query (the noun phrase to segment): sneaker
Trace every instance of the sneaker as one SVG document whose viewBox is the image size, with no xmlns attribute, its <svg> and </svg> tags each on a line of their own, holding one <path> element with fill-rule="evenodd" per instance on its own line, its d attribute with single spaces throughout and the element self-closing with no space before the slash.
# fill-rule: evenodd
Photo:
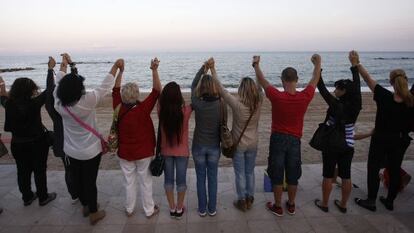
<svg viewBox="0 0 414 233">
<path fill-rule="evenodd" d="M 79 198 L 72 198 L 71 200 L 71 204 L 74 205 L 78 203 L 79 202 Z"/>
<path fill-rule="evenodd" d="M 158 205 L 154 205 L 154 210 L 152 214 L 148 216 L 145 216 L 149 219 L 155 216 L 159 213 L 160 210 Z"/>
<path fill-rule="evenodd" d="M 279 217 L 282 217 L 283 215 L 283 209 L 279 206 L 277 206 L 271 202 L 267 202 L 266 205 L 266 209 L 268 210 L 275 215 Z"/>
<path fill-rule="evenodd" d="M 91 225 L 95 225 L 96 223 L 104 218 L 106 214 L 104 210 L 98 210 L 98 211 L 94 213 L 90 213 L 89 217 L 90 223 Z"/>
<path fill-rule="evenodd" d="M 44 206 L 50 202 L 56 199 L 57 194 L 54 192 L 50 193 L 48 193 L 48 195 L 46 199 L 42 201 L 39 200 L 39 204 L 40 206 Z"/>
<path fill-rule="evenodd" d="M 214 217 L 217 213 L 217 211 L 209 212 L 208 210 L 208 214 L 210 217 Z"/>
<path fill-rule="evenodd" d="M 184 206 L 181 210 L 181 211 L 176 210 L 175 214 L 175 218 L 178 220 L 180 220 L 182 217 L 185 211 L 185 210 Z"/>
<path fill-rule="evenodd" d="M 254 197 L 252 196 L 248 196 L 246 199 L 246 206 L 249 211 L 252 207 L 254 201 Z"/>
<path fill-rule="evenodd" d="M 289 201 L 286 201 L 286 205 L 287 211 L 289 215 L 295 215 L 295 204 L 290 204 Z"/>
<path fill-rule="evenodd" d="M 206 217 L 207 213 L 208 212 L 201 212 L 199 211 L 198 213 L 200 217 Z"/>
<path fill-rule="evenodd" d="M 170 209 L 170 217 L 173 219 L 175 219 L 176 215 L 176 210 L 172 211 Z"/>
<path fill-rule="evenodd" d="M 37 195 L 34 193 L 33 192 L 33 197 L 29 200 L 28 201 L 24 201 L 24 206 L 28 206 L 32 204 L 33 201 L 37 199 Z"/>
<path fill-rule="evenodd" d="M 385 207 L 387 209 L 391 211 L 393 211 L 393 203 L 389 201 L 388 200 L 388 199 L 382 196 L 381 195 L 379 199 L 380 201 Z"/>
<path fill-rule="evenodd" d="M 233 202 L 233 204 L 235 207 L 237 209 L 243 212 L 246 212 L 247 208 L 247 205 L 246 200 L 242 199 L 243 200 L 238 200 Z"/>
</svg>

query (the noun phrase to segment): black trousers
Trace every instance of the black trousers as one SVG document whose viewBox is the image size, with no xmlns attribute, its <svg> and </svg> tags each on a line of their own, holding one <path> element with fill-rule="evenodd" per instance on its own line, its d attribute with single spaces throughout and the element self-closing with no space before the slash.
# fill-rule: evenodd
<svg viewBox="0 0 414 233">
<path fill-rule="evenodd" d="M 65 181 L 68 191 L 71 196 L 72 200 L 73 199 L 79 198 L 79 196 L 75 189 L 74 184 L 74 180 L 73 176 L 72 171 L 70 168 L 70 164 L 69 157 L 65 155 L 65 156 L 61 158 L 64 165 L 65 173 Z"/>
<path fill-rule="evenodd" d="M 368 198 L 376 201 L 380 182 L 379 173 L 380 169 L 385 167 L 389 170 L 390 182 L 387 197 L 388 201 L 394 201 L 398 193 L 401 181 L 400 172 L 401 165 L 403 160 L 404 154 L 410 142 L 407 138 L 398 136 L 383 135 L 374 133 L 371 139 L 367 166 L 368 174 L 367 178 L 368 186 Z"/>
<path fill-rule="evenodd" d="M 11 148 L 12 154 L 16 162 L 17 168 L 17 176 L 19 189 L 22 194 L 22 198 L 24 202 L 28 201 L 33 198 L 34 193 L 32 192 L 31 185 L 31 176 L 34 172 L 34 177 L 36 188 L 36 193 L 38 197 L 40 202 L 46 200 L 48 196 L 47 191 L 47 177 L 46 173 L 47 167 L 47 162 L 49 147 L 44 137 L 39 139 L 32 142 L 15 143 L 12 138 Z"/>
<path fill-rule="evenodd" d="M 69 157 L 70 164 L 69 169 L 72 175 L 73 181 L 73 188 L 75 193 L 79 194 L 80 203 L 84 206 L 88 206 L 91 213 L 97 212 L 97 189 L 96 182 L 100 163 L 101 159 L 101 154 L 99 154 L 92 159 L 86 160 L 79 160 Z"/>
</svg>

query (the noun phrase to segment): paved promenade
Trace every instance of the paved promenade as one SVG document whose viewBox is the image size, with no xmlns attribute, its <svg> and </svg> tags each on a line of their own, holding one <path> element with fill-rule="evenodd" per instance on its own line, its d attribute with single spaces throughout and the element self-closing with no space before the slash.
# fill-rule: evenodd
<svg viewBox="0 0 414 233">
<path fill-rule="evenodd" d="M 58 194 L 57 199 L 44 207 L 39 207 L 37 200 L 30 206 L 24 208 L 17 186 L 15 165 L 0 165 L 0 205 L 4 210 L 0 217 L 0 233 L 24 233 L 28 232 L 49 233 L 79 233 L 88 232 L 111 233 L 166 232 L 170 233 L 179 232 L 199 233 L 230 232 L 234 233 L 255 232 L 261 233 L 294 232 L 394 232 L 398 233 L 409 232 L 414 232 L 414 186 L 413 182 L 398 197 L 395 203 L 395 211 L 389 211 L 384 208 L 381 203 L 377 202 L 377 212 L 371 212 L 354 205 L 353 197 L 366 197 L 366 163 L 355 163 L 352 167 L 353 182 L 360 187 L 353 190 L 347 214 L 340 213 L 333 204 L 333 198 L 340 198 L 340 189 L 335 187 L 332 194 L 329 213 L 324 213 L 314 206 L 313 199 L 321 197 L 321 164 L 303 165 L 303 173 L 298 190 L 296 216 L 290 216 L 285 213 L 285 217 L 276 217 L 265 209 L 265 202 L 273 200 L 272 193 L 263 193 L 263 175 L 264 167 L 256 167 L 256 188 L 255 201 L 252 209 L 248 213 L 243 213 L 235 209 L 232 203 L 235 197 L 234 175 L 232 168 L 219 168 L 218 198 L 218 214 L 214 217 L 199 217 L 197 213 L 196 181 L 194 169 L 189 169 L 187 178 L 188 190 L 186 198 L 187 211 L 181 220 L 170 219 L 168 207 L 163 188 L 163 177 L 154 178 L 154 195 L 156 202 L 160 204 L 161 210 L 159 215 L 149 220 L 145 218 L 139 199 L 135 215 L 129 218 L 125 216 L 123 207 L 124 195 L 124 190 L 122 186 L 123 178 L 120 170 L 99 170 L 98 185 L 98 199 L 101 207 L 106 210 L 107 216 L 95 226 L 90 226 L 87 218 L 82 217 L 80 204 L 72 205 L 66 189 L 62 171 L 48 171 L 48 183 L 49 191 L 54 191 Z M 414 161 L 404 161 L 403 166 L 410 174 L 414 175 Z M 379 195 L 385 194 L 385 189 L 381 185 Z"/>
</svg>

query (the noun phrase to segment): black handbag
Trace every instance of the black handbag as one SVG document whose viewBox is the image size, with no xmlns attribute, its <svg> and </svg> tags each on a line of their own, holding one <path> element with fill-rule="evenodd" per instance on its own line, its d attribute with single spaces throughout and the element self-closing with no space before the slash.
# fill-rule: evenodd
<svg viewBox="0 0 414 233">
<path fill-rule="evenodd" d="M 329 150 L 336 151 L 341 151 L 346 149 L 347 145 L 345 137 L 345 131 L 340 129 L 341 128 L 336 125 L 328 125 L 324 122 L 325 123 L 320 123 L 319 126 L 312 137 L 309 143 L 310 146 L 315 149 L 321 151 L 325 151 Z"/>
<path fill-rule="evenodd" d="M 162 174 L 164 169 L 165 159 L 161 154 L 160 152 L 161 144 L 161 132 L 160 123 L 158 126 L 157 142 L 156 149 L 156 153 L 155 158 L 151 161 L 150 165 L 150 169 L 152 176 L 156 176 L 158 177 Z"/>
</svg>

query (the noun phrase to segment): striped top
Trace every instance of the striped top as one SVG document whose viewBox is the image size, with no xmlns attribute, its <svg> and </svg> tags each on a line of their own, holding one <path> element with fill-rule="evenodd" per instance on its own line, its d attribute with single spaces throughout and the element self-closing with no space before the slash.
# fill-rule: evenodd
<svg viewBox="0 0 414 233">
<path fill-rule="evenodd" d="M 345 127 L 345 136 L 346 142 L 349 147 L 354 148 L 355 138 L 354 140 L 355 130 L 355 123 L 349 123 L 344 125 Z M 328 126 L 335 125 L 335 120 L 333 116 L 329 115 L 329 117 L 326 123 Z"/>
</svg>

